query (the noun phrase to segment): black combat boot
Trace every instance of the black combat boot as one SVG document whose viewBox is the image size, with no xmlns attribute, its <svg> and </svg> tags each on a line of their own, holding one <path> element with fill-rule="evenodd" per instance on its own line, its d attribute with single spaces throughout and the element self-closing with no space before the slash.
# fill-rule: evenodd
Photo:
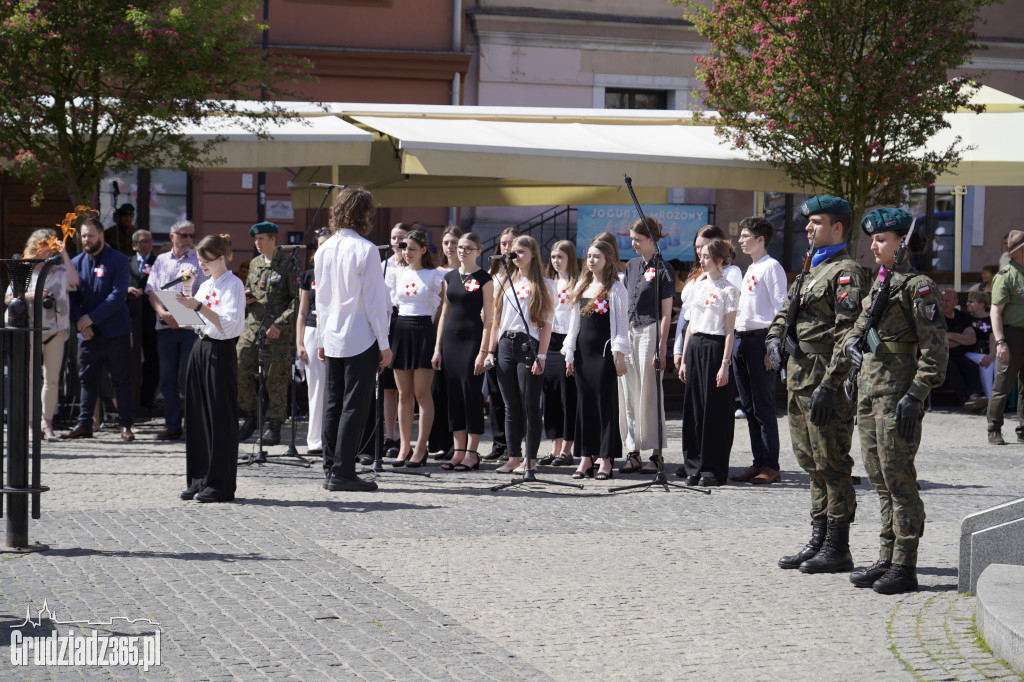
<svg viewBox="0 0 1024 682">
<path fill-rule="evenodd" d="M 842 523 L 829 521 L 825 541 L 821 549 L 814 557 L 803 562 L 799 567 L 800 571 L 806 573 L 836 573 L 853 571 L 854 563 L 849 548 L 849 533 L 850 523 Z"/>
<path fill-rule="evenodd" d="M 821 548 L 826 535 L 827 520 L 824 517 L 819 519 L 812 519 L 812 533 L 810 539 L 803 549 L 796 554 L 782 557 L 778 562 L 779 567 L 785 569 L 795 569 L 799 568 L 801 563 L 815 556 Z"/>
<path fill-rule="evenodd" d="M 915 566 L 893 564 L 885 574 L 873 583 L 872 588 L 875 592 L 882 594 L 896 594 L 918 590 L 918 583 Z"/>
<path fill-rule="evenodd" d="M 266 428 L 263 434 L 263 445 L 268 446 L 278 445 L 281 440 L 280 430 L 281 428 L 281 424 L 278 420 L 272 419 L 268 419 Z"/>
<path fill-rule="evenodd" d="M 244 412 L 243 415 L 244 420 L 239 430 L 239 442 L 246 440 L 252 436 L 256 429 L 257 425 L 257 421 L 255 412 Z"/>
<path fill-rule="evenodd" d="M 858 569 L 850 574 L 850 580 L 857 588 L 869 588 L 890 569 L 892 563 L 888 561 L 880 559 L 869 567 Z"/>
</svg>

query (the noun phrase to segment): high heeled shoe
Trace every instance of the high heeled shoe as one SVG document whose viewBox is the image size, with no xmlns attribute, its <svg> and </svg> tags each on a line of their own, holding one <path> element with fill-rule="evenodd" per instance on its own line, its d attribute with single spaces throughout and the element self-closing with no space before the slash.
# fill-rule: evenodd
<svg viewBox="0 0 1024 682">
<path fill-rule="evenodd" d="M 473 450 L 465 450 L 466 456 L 472 454 L 476 457 L 476 461 L 472 466 L 468 466 L 464 463 L 466 458 L 464 456 L 463 461 L 453 467 L 453 470 L 459 472 L 479 470 L 481 459 L 479 453 Z"/>
<path fill-rule="evenodd" d="M 407 466 L 411 459 L 411 451 L 407 454 L 406 459 L 397 459 L 390 464 L 394 468 L 399 468 Z"/>
<path fill-rule="evenodd" d="M 460 462 L 454 464 L 450 461 L 446 462 L 439 467 L 443 470 L 455 470 L 456 467 L 460 465 L 462 460 L 458 461 Z M 453 449 L 453 455 L 452 459 L 454 459 L 454 453 L 460 452 L 467 453 L 471 451 L 463 449 Z M 464 459 L 465 455 L 461 458 Z"/>
<path fill-rule="evenodd" d="M 405 464 L 406 468 L 417 468 L 424 467 L 428 465 L 427 459 L 428 455 L 426 451 L 424 451 L 423 457 L 418 461 L 411 459 L 411 457 L 407 460 Z"/>
</svg>

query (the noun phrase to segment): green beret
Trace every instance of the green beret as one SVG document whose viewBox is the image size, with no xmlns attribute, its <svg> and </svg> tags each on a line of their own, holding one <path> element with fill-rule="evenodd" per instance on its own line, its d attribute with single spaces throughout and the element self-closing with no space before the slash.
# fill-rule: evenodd
<svg viewBox="0 0 1024 682">
<path fill-rule="evenodd" d="M 251 237 L 254 237 L 258 234 L 264 233 L 265 234 L 277 234 L 279 230 L 278 225 L 269 221 L 264 221 L 255 224 L 251 227 L 249 233 Z"/>
<path fill-rule="evenodd" d="M 908 232 L 914 221 L 912 214 L 902 209 L 884 207 L 873 210 L 864 217 L 861 224 L 862 231 L 869 236 L 883 232 L 890 231 L 904 234 Z"/>
<path fill-rule="evenodd" d="M 809 199 L 802 204 L 800 208 L 801 214 L 806 217 L 819 214 L 847 214 L 852 212 L 849 202 L 841 198 L 829 195 L 819 195 Z"/>
</svg>

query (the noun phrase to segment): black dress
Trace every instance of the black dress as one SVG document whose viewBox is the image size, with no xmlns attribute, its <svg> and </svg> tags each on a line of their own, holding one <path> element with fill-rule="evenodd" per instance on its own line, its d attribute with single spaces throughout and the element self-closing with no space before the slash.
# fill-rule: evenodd
<svg viewBox="0 0 1024 682">
<path fill-rule="evenodd" d="M 467 431 L 471 434 L 484 434 L 483 387 L 483 375 L 474 375 L 474 364 L 480 348 L 483 332 L 482 310 L 484 302 L 483 293 L 484 287 L 492 278 L 483 268 L 467 276 L 462 276 L 456 268 L 445 275 L 448 311 L 442 341 L 442 354 L 447 380 L 448 402 L 448 424 L 451 431 Z"/>
<path fill-rule="evenodd" d="M 581 457 L 602 458 L 616 458 L 621 455 L 622 445 L 619 427 L 618 398 L 618 382 L 611 345 L 611 321 L 610 308 L 607 300 L 598 299 L 591 315 L 581 315 L 579 331 L 574 354 L 575 372 L 578 401 L 577 419 L 579 424 L 580 451 Z M 585 309 L 589 303 L 589 299 L 581 299 L 580 310 Z"/>
</svg>

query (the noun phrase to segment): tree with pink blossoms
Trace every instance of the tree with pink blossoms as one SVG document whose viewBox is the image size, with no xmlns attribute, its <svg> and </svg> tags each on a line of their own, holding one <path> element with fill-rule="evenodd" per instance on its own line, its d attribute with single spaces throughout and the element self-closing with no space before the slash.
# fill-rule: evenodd
<svg viewBox="0 0 1024 682">
<path fill-rule="evenodd" d="M 214 162 L 213 149 L 219 139 L 199 142 L 181 133 L 184 125 L 199 123 L 212 113 L 239 113 L 253 132 L 265 132 L 266 123 L 288 115 L 279 107 L 269 104 L 264 117 L 241 109 L 234 101 L 259 99 L 262 86 L 271 101 L 283 95 L 282 86 L 306 78 L 308 62 L 264 55 L 259 43 L 262 26 L 256 21 L 257 0 L 0 0 L 0 163 L 11 173 L 35 186 L 37 203 L 45 187 L 64 186 L 73 205 L 89 203 L 107 168 L 116 171 L 144 167 L 187 170 L 200 162 Z"/>
<path fill-rule="evenodd" d="M 673 0 L 684 6 L 686 16 L 712 45 L 709 55 L 697 57 L 697 73 L 704 85 L 703 106 L 720 114 L 714 121 L 718 133 L 747 152 L 785 170 L 798 186 L 847 198 L 854 208 L 854 225 L 869 206 L 902 204 L 905 189 L 932 185 L 938 175 L 956 166 L 964 148 L 959 138 L 945 150 L 922 153 L 922 147 L 931 136 L 948 125 L 942 117 L 960 107 L 982 110 L 967 103 L 977 87 L 967 78 L 948 78 L 949 71 L 968 63 L 977 47 L 975 29 L 979 11 L 992 0 L 714 0 L 710 10 L 696 0 Z"/>
</svg>

